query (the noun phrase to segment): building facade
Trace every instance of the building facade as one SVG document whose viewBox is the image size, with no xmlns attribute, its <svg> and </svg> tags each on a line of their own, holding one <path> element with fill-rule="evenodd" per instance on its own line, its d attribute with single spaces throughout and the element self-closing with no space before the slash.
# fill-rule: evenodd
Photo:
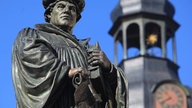
<svg viewBox="0 0 192 108">
<path fill-rule="evenodd" d="M 111 17 L 113 24 L 109 32 L 114 39 L 114 58 L 115 64 L 118 64 L 118 49 L 118 44 L 120 44 L 122 48 L 123 54 L 123 59 L 118 65 L 124 70 L 129 83 L 129 108 L 192 108 L 192 96 L 191 89 L 183 85 L 182 84 L 178 76 L 177 54 L 176 48 L 176 44 L 175 33 L 179 27 L 179 25 L 173 18 L 175 11 L 174 6 L 167 0 L 120 0 L 112 12 Z M 172 53 L 172 58 L 167 57 L 167 43 L 171 41 Z M 132 49 L 137 49 L 137 54 L 133 55 L 129 54 L 134 50 Z M 158 53 L 154 51 L 158 50 Z"/>
</svg>

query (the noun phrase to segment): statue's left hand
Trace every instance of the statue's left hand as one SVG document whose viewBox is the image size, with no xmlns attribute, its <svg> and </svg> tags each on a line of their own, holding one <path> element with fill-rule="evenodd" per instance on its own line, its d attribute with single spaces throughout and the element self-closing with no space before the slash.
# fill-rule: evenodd
<svg viewBox="0 0 192 108">
<path fill-rule="evenodd" d="M 111 63 L 104 52 L 98 48 L 94 49 L 93 51 L 89 52 L 88 63 L 92 66 L 99 66 L 104 70 L 108 72 L 110 71 L 111 67 Z"/>
</svg>

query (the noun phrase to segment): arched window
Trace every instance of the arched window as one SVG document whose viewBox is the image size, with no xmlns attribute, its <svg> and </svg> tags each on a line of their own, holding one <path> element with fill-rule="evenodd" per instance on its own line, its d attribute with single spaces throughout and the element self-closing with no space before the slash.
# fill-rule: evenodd
<svg viewBox="0 0 192 108">
<path fill-rule="evenodd" d="M 127 38 L 127 45 L 128 51 L 127 49 L 128 58 L 132 57 L 130 58 L 138 56 L 140 53 L 139 49 L 140 47 L 139 43 L 140 44 L 139 40 L 140 38 L 139 33 L 140 35 L 139 31 L 140 33 L 139 26 L 139 25 L 135 23 L 130 24 L 127 28 L 126 32 Z"/>
<path fill-rule="evenodd" d="M 147 23 L 145 26 L 145 41 L 146 45 L 147 53 L 149 56 L 161 57 L 162 56 L 161 45 L 161 30 L 159 25 L 154 23 Z"/>
<path fill-rule="evenodd" d="M 126 36 L 127 34 L 127 46 L 128 48 L 133 47 L 139 48 L 139 34 L 140 30 L 139 29 L 139 25 L 135 23 L 131 24 L 128 26 L 126 32 L 127 30 Z"/>
</svg>

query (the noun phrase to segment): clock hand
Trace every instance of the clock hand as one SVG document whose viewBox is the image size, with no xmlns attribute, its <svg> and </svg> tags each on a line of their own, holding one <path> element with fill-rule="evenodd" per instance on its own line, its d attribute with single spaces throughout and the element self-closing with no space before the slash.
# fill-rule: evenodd
<svg viewBox="0 0 192 108">
<path fill-rule="evenodd" d="M 160 103 L 164 103 L 172 98 L 170 97 L 160 100 Z"/>
<path fill-rule="evenodd" d="M 165 92 L 166 96 L 166 97 L 160 100 L 160 103 L 164 103 L 169 100 L 171 99 L 171 97 L 168 92 Z"/>
</svg>

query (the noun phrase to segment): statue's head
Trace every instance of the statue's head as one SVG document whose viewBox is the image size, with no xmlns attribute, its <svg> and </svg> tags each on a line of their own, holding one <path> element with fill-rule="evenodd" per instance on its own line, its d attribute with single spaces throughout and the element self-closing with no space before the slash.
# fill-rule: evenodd
<svg viewBox="0 0 192 108">
<path fill-rule="evenodd" d="M 45 9 L 46 9 L 44 14 L 46 22 L 51 23 L 55 25 L 59 26 L 65 23 L 69 24 L 66 26 L 71 26 L 73 29 L 73 27 L 77 21 L 79 21 L 81 17 L 81 12 L 83 11 L 85 4 L 84 0 L 43 0 L 43 5 Z"/>
</svg>

